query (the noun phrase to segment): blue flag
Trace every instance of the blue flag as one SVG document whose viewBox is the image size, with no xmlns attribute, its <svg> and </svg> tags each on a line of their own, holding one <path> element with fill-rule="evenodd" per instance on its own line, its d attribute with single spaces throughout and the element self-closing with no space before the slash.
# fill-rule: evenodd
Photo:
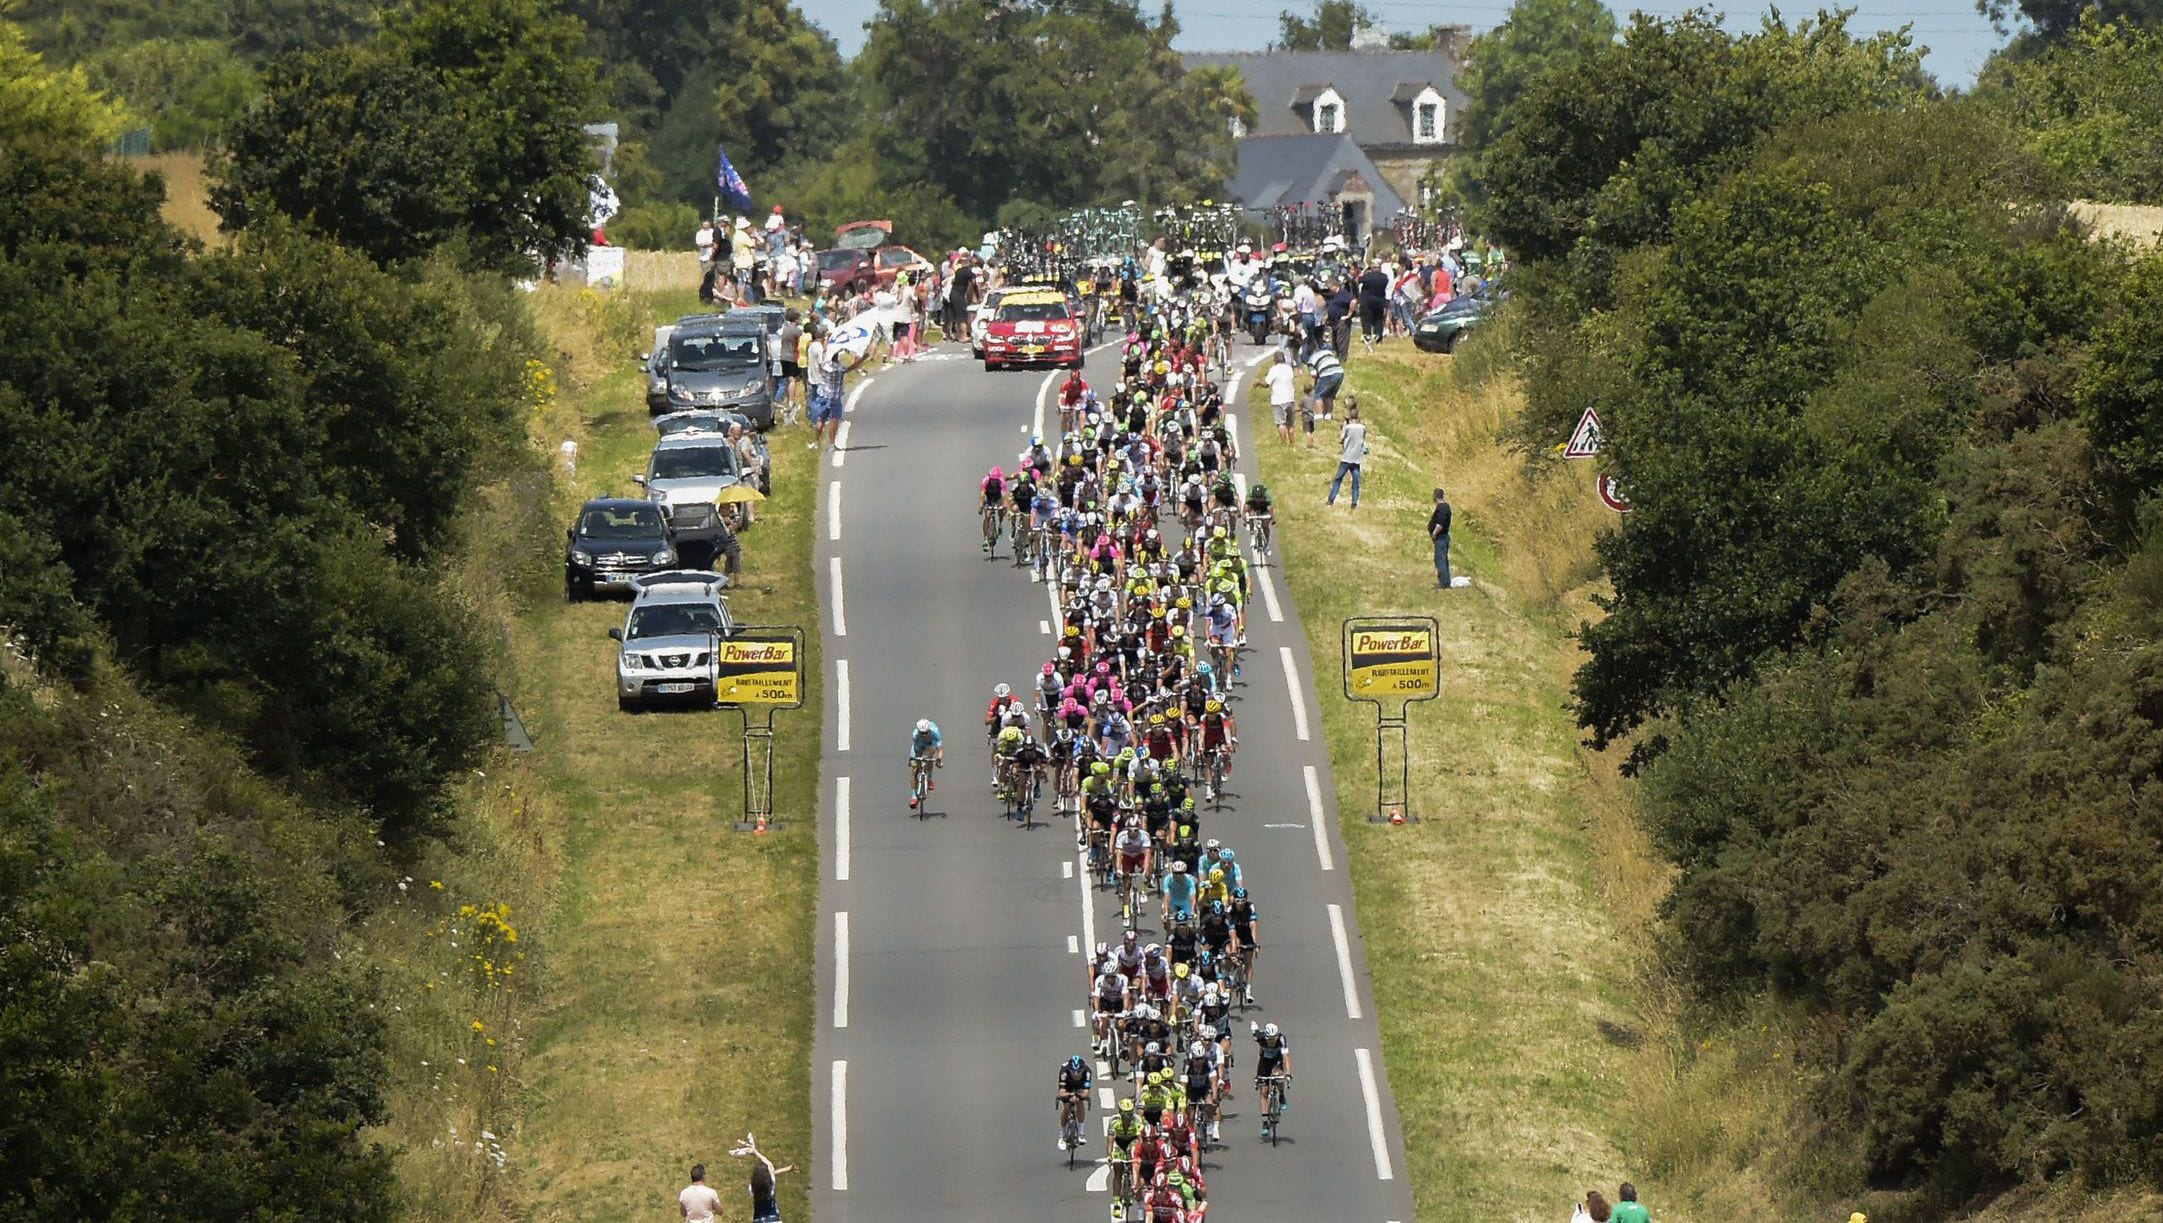
<svg viewBox="0 0 2163 1223">
<path fill-rule="evenodd" d="M 731 163 L 724 149 L 717 146 L 718 158 L 717 181 L 717 193 L 739 211 L 747 211 L 751 206 L 751 198 L 747 185 Z"/>
</svg>

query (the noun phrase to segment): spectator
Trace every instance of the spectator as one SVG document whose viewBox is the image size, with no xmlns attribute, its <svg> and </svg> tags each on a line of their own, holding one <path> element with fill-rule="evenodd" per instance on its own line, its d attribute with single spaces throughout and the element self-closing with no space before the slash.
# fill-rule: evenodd
<svg viewBox="0 0 2163 1223">
<path fill-rule="evenodd" d="M 720 1207 L 719 1194 L 704 1183 L 706 1172 L 704 1164 L 695 1164 L 690 1171 L 690 1184 L 679 1193 L 679 1209 L 681 1218 L 687 1223 L 709 1223 L 716 1218 Z"/>
<path fill-rule="evenodd" d="M 1344 380 L 1344 370 L 1341 362 L 1333 350 L 1325 344 L 1316 348 L 1308 362 L 1309 370 L 1315 380 L 1307 402 L 1305 425 L 1308 436 L 1308 448 L 1313 449 L 1313 419 L 1330 420 L 1333 414 L 1335 397 Z"/>
<path fill-rule="evenodd" d="M 1347 279 L 1337 287 L 1328 300 L 1325 308 L 1328 327 L 1328 342 L 1340 359 L 1348 355 L 1351 319 L 1355 301 L 1355 289 L 1351 280 Z"/>
<path fill-rule="evenodd" d="M 1263 383 L 1268 388 L 1271 412 L 1276 421 L 1282 442 L 1290 446 L 1294 441 L 1294 417 L 1296 409 L 1296 375 L 1287 351 L 1280 348 L 1275 354 L 1268 370 L 1263 377 Z M 1311 414 L 1307 419 L 1307 432 L 1312 433 Z"/>
<path fill-rule="evenodd" d="M 722 564 L 720 570 L 733 582 L 740 572 L 741 550 L 738 534 L 730 525 L 725 516 L 716 516 L 715 528 L 719 533 L 712 546 L 714 559 Z"/>
<path fill-rule="evenodd" d="M 1611 1207 L 1602 1194 L 1596 1190 L 1590 1190 L 1586 1192 L 1585 1200 L 1576 1206 L 1572 1216 L 1572 1223 L 1610 1223 Z"/>
<path fill-rule="evenodd" d="M 1367 428 L 1361 420 L 1355 396 L 1348 398 L 1346 420 L 1340 430 L 1340 461 L 1328 493 L 1327 504 L 1333 505 L 1345 476 L 1349 474 L 1351 478 L 1351 508 L 1357 510 L 1361 491 L 1362 465 L 1367 452 Z"/>
<path fill-rule="evenodd" d="M 777 1176 L 794 1170 L 791 1164 L 776 1169 L 769 1159 L 754 1147 L 749 1150 L 759 1161 L 750 1174 L 749 1185 L 752 1223 L 781 1223 L 776 1190 Z"/>
<path fill-rule="evenodd" d="M 1611 1214 L 1612 1223 L 1650 1223 L 1649 1212 L 1638 1202 L 1636 1186 L 1629 1182 L 1624 1182 L 1619 1186 L 1618 1193 L 1619 1201 L 1614 1205 Z"/>
<path fill-rule="evenodd" d="M 1433 492 L 1435 507 L 1428 523 L 1428 529 L 1432 541 L 1437 579 L 1436 589 L 1451 589 L 1452 579 L 1449 557 L 1452 511 L 1443 488 L 1437 486 Z"/>
<path fill-rule="evenodd" d="M 739 215 L 735 219 L 730 241 L 731 247 L 731 267 L 738 301 L 755 302 L 755 274 L 757 263 L 757 244 L 747 218 Z"/>
<path fill-rule="evenodd" d="M 1393 280 L 1392 274 L 1382 264 L 1373 264 L 1361 273 L 1357 280 L 1358 307 L 1363 337 L 1370 344 L 1379 343 L 1383 337 L 1387 307 Z"/>
<path fill-rule="evenodd" d="M 1299 358 L 1303 363 L 1310 357 L 1320 337 L 1321 307 L 1319 297 L 1311 283 L 1303 278 L 1293 289 L 1292 304 L 1300 339 Z"/>
<path fill-rule="evenodd" d="M 700 265 L 699 297 L 702 303 L 712 303 L 715 298 L 715 282 L 717 274 L 715 255 L 717 236 L 711 219 L 703 220 L 694 236 L 694 245 Z"/>
<path fill-rule="evenodd" d="M 966 340 L 969 330 L 968 310 L 973 301 L 977 273 L 970 256 L 963 255 L 957 262 L 947 286 L 947 319 L 945 331 L 948 336 Z"/>
<path fill-rule="evenodd" d="M 799 355 L 800 343 L 804 330 L 798 309 L 790 308 L 784 313 L 784 322 L 774 338 L 781 360 L 781 372 L 774 393 L 777 409 L 794 406 L 796 389 L 803 375 Z"/>
</svg>

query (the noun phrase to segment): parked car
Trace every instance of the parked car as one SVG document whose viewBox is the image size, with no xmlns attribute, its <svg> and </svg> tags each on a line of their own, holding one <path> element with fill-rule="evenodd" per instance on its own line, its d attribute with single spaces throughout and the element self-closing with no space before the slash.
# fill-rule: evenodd
<svg viewBox="0 0 2163 1223">
<path fill-rule="evenodd" d="M 1470 295 L 1454 299 L 1436 310 L 1420 318 L 1415 325 L 1412 337 L 1416 348 L 1426 352 L 1449 353 L 1465 333 L 1480 325 L 1491 312 L 1498 299 Z"/>
<path fill-rule="evenodd" d="M 633 580 L 634 596 L 623 626 L 610 629 L 610 636 L 621 644 L 616 666 L 619 709 L 627 711 L 668 703 L 709 706 L 715 701 L 718 642 L 733 635 L 735 628 L 726 600 L 720 593 L 728 581 L 724 575 L 704 571 L 682 570 L 648 574 Z"/>
<path fill-rule="evenodd" d="M 831 291 L 854 292 L 880 285 L 891 285 L 900 271 L 910 270 L 921 276 L 933 271 L 932 263 L 909 247 L 891 243 L 892 225 L 887 221 L 861 221 L 842 225 L 835 230 L 835 246 L 817 253 L 818 283 Z"/>
<path fill-rule="evenodd" d="M 734 448 L 724 436 L 703 432 L 692 432 L 659 438 L 651 453 L 645 473 L 633 477 L 646 491 L 649 500 L 659 506 L 679 554 L 689 548 L 710 549 L 721 540 L 723 526 L 717 499 L 722 489 L 741 482 L 744 471 Z"/>
<path fill-rule="evenodd" d="M 762 494 L 771 494 L 771 454 L 765 435 L 758 432 L 746 416 L 720 409 L 699 409 L 656 416 L 652 422 L 660 436 L 666 437 L 701 433 L 726 437 L 730 425 L 741 425 L 750 433 L 758 458 L 757 470 L 751 473 L 754 484 Z"/>
<path fill-rule="evenodd" d="M 676 324 L 666 339 L 665 354 L 654 354 L 649 361 L 648 412 L 685 410 L 701 407 L 725 407 L 746 416 L 761 430 L 773 424 L 771 339 L 759 315 L 737 319 L 733 314 L 700 318 Z"/>
<path fill-rule="evenodd" d="M 1015 365 L 1048 364 L 1079 368 L 1084 361 L 1081 324 L 1066 293 L 1052 288 L 1015 291 L 1003 297 L 986 329 L 982 358 L 986 371 Z"/>
<path fill-rule="evenodd" d="M 676 560 L 676 553 L 659 507 L 646 500 L 604 497 L 586 501 L 567 533 L 565 564 L 565 592 L 567 600 L 576 601 L 604 590 L 628 590 L 635 577 L 669 568 Z"/>
</svg>

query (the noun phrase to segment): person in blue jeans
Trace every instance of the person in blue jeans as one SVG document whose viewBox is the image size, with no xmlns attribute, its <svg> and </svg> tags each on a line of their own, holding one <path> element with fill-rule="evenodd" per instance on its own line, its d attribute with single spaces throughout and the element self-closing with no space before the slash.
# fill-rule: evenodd
<svg viewBox="0 0 2163 1223">
<path fill-rule="evenodd" d="M 1362 465 L 1367 450 L 1366 427 L 1360 418 L 1356 398 L 1348 398 L 1345 421 L 1340 432 L 1340 459 L 1337 471 L 1329 489 L 1328 504 L 1334 504 L 1346 475 L 1351 476 L 1351 508 L 1356 509 L 1360 498 Z"/>
<path fill-rule="evenodd" d="M 1428 527 L 1434 550 L 1434 560 L 1437 577 L 1437 589 L 1450 589 L 1452 581 L 1449 559 L 1452 511 L 1443 488 L 1437 487 L 1433 491 L 1435 506 Z"/>
</svg>

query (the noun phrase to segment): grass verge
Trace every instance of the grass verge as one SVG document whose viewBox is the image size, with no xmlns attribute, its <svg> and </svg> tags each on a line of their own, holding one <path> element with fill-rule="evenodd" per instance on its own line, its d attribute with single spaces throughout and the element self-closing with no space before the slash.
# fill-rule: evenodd
<svg viewBox="0 0 2163 1223">
<path fill-rule="evenodd" d="M 1257 394 L 1258 466 L 1277 498 L 1283 567 L 1320 673 L 1332 672 L 1343 618 L 1410 611 L 1438 616 L 1444 651 L 1443 697 L 1413 710 L 1411 810 L 1422 822 L 1397 828 L 1361 818 L 1375 807 L 1372 712 L 1326 682 L 1321 701 L 1393 1090 L 1398 1098 L 1416 1203 L 1425 1217 L 1559 1219 L 1584 1190 L 1642 1176 L 1631 1157 L 1635 1093 L 1660 1056 L 1660 1012 L 1647 1006 L 1648 926 L 1665 877 L 1618 797 L 1608 763 L 1582 751 L 1566 706 L 1575 650 L 1567 639 L 1597 579 L 1589 544 L 1604 520 L 1587 471 L 1572 467 L 1535 479 L 1496 439 L 1516 400 L 1499 378 L 1461 387 L 1448 374 L 1451 362 L 1393 343 L 1348 365 L 1371 434 L 1360 508 L 1323 504 L 1337 455 L 1333 424 L 1322 424 L 1314 451 L 1279 444 Z M 1435 485 L 1447 486 L 1455 514 L 1453 569 L 1474 579 L 1471 587 L 1436 592 L 1425 526 Z"/>
<path fill-rule="evenodd" d="M 750 1130 L 780 1162 L 808 1157 L 813 925 L 816 917 L 816 796 L 822 671 L 810 573 L 815 475 L 812 457 L 785 432 L 774 437 L 774 495 L 744 539 L 745 565 L 731 608 L 743 624 L 801 624 L 808 634 L 808 705 L 776 716 L 775 794 L 780 826 L 761 837 L 737 833 L 742 773 L 740 724 L 732 713 L 626 715 L 616 710 L 611 679 L 615 645 L 605 634 L 624 614 L 621 602 L 541 605 L 523 617 L 513 653 L 521 711 L 539 746 L 537 785 L 562 807 L 565 863 L 548 927 L 547 1007 L 534 1026 L 529 1109 L 519 1161 L 531 1172 L 531 1219 L 597 1223 L 666 1213 L 692 1162 L 707 1161 L 725 1196 L 737 1193 L 727 1146 Z M 596 307 L 591 294 L 557 290 L 540 296 L 542 312 L 569 315 L 554 331 L 603 338 L 583 363 L 610 371 L 568 398 L 578 411 L 556 421 L 558 439 L 578 442 L 577 475 L 560 483 L 561 519 L 585 496 L 628 491 L 653 437 L 630 354 L 650 336 L 651 321 L 696 309 L 693 294 L 658 297 L 627 327 L 578 326 Z M 804 1177 L 783 1178 L 783 1203 L 794 1218 L 807 1213 Z"/>
</svg>

